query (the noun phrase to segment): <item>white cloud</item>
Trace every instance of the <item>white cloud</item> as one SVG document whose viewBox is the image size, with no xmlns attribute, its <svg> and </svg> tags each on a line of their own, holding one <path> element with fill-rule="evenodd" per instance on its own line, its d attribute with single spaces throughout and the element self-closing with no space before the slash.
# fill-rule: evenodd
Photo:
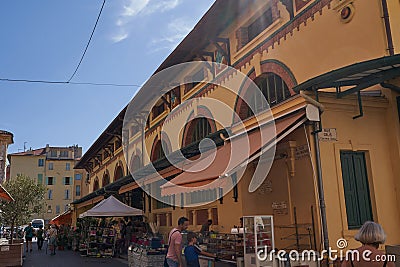
<svg viewBox="0 0 400 267">
<path fill-rule="evenodd" d="M 167 31 L 161 38 L 153 39 L 150 45 L 152 48 L 152 52 L 156 52 L 162 50 L 167 49 L 171 50 L 176 47 L 181 40 L 190 32 L 193 27 L 194 23 L 186 19 L 181 18 L 171 21 L 167 26 Z"/>
<path fill-rule="evenodd" d="M 150 15 L 156 13 L 162 13 L 171 10 L 175 8 L 180 4 L 182 0 L 125 0 L 123 7 L 119 14 L 115 24 L 119 28 L 119 32 L 123 32 L 123 34 L 118 34 L 111 37 L 114 42 L 119 42 L 125 39 L 129 36 L 128 28 L 132 19 L 137 16 L 145 16 Z"/>
<path fill-rule="evenodd" d="M 116 43 L 121 41 L 127 38 L 128 36 L 128 34 L 126 33 L 119 33 L 119 34 L 112 36 L 113 43 L 114 42 Z"/>
</svg>

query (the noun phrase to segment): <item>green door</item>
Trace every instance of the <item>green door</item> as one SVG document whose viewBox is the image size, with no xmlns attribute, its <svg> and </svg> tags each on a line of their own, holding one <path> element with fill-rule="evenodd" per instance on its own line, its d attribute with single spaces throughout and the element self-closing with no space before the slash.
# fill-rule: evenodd
<svg viewBox="0 0 400 267">
<path fill-rule="evenodd" d="M 366 165 L 364 152 L 341 151 L 341 155 L 342 173 L 347 217 L 349 229 L 358 229 L 366 221 L 372 220 L 372 212 Z"/>
</svg>

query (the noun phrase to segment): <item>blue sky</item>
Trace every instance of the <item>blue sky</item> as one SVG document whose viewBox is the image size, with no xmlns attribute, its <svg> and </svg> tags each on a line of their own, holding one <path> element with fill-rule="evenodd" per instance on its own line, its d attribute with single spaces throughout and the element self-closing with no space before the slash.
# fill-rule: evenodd
<svg viewBox="0 0 400 267">
<path fill-rule="evenodd" d="M 142 85 L 168 55 L 192 28 L 215 0 L 108 0 L 105 5 L 95 33 L 84 59 L 72 82 L 82 82 Z M 138 88 L 134 86 L 127 87 L 6 82 L 0 81 L 0 100 L 1 106 L 0 129 L 14 133 L 14 144 L 9 147 L 9 154 L 22 150 L 26 141 L 26 148 L 39 148 L 49 144 L 53 146 L 66 146 L 78 144 L 86 151 L 108 125 L 130 100 Z M 33 1 L 19 0 L 1 0 L 0 5 L 0 30 L 1 34 L 0 51 L 0 78 L 60 81 L 68 80 L 76 68 L 91 33 L 103 1 L 99 0 L 37 0 Z"/>
</svg>

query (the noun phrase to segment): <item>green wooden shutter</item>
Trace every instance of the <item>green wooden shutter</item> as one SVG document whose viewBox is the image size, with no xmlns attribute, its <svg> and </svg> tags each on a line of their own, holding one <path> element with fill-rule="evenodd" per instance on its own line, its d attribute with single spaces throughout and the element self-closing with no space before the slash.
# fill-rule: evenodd
<svg viewBox="0 0 400 267">
<path fill-rule="evenodd" d="M 365 161 L 365 156 L 363 152 L 358 152 L 353 154 L 353 159 L 356 181 L 357 194 L 358 200 L 358 204 L 360 215 L 360 226 L 366 221 L 372 221 L 372 211 L 371 204 L 369 187 L 368 182 L 368 178 L 366 170 Z"/>
<path fill-rule="evenodd" d="M 50 184 L 49 183 L 49 180 L 47 176 L 46 178 L 46 185 Z"/>
<path fill-rule="evenodd" d="M 67 178 L 63 177 L 63 185 L 67 184 L 66 183 L 66 179 Z"/>
<path fill-rule="evenodd" d="M 358 228 L 360 220 L 358 206 L 357 193 L 354 172 L 352 156 L 351 152 L 341 152 L 341 156 L 342 172 L 344 191 L 346 207 L 347 218 L 349 230 L 350 229 Z"/>
<path fill-rule="evenodd" d="M 53 185 L 57 184 L 56 183 L 56 177 L 53 177 Z"/>
<path fill-rule="evenodd" d="M 360 227 L 365 221 L 372 220 L 372 211 L 368 181 L 365 160 L 365 154 L 362 152 L 341 152 L 341 157 L 342 171 L 346 209 L 348 224 L 349 229 L 355 229 Z"/>
<path fill-rule="evenodd" d="M 38 174 L 38 178 L 37 183 L 41 185 L 43 184 L 43 174 Z"/>
</svg>

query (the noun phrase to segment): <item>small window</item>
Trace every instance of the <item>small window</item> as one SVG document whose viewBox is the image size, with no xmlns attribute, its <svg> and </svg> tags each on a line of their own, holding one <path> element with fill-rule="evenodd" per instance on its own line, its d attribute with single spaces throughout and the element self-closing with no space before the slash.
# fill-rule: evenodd
<svg viewBox="0 0 400 267">
<path fill-rule="evenodd" d="M 70 163 L 66 163 L 66 170 L 69 171 L 70 169 Z"/>
<path fill-rule="evenodd" d="M 75 195 L 78 196 L 82 195 L 81 194 L 81 189 L 80 185 L 76 185 L 75 191 Z"/>
<path fill-rule="evenodd" d="M 55 178 L 53 177 L 47 177 L 47 185 L 54 185 L 55 183 Z"/>
<path fill-rule="evenodd" d="M 70 185 L 71 183 L 71 178 L 69 177 L 64 177 L 64 185 Z"/>
<path fill-rule="evenodd" d="M 38 174 L 38 178 L 37 183 L 41 185 L 43 184 L 43 174 Z"/>
<path fill-rule="evenodd" d="M 56 214 L 59 214 L 60 212 L 60 206 L 58 205 L 56 205 Z"/>
<path fill-rule="evenodd" d="M 39 167 L 43 167 L 44 165 L 44 159 L 38 159 L 38 165 Z"/>
<path fill-rule="evenodd" d="M 51 200 L 53 195 L 51 194 L 53 193 L 51 189 L 49 189 L 47 193 L 48 193 L 47 196 L 48 196 L 48 200 Z"/>
<path fill-rule="evenodd" d="M 52 213 L 52 206 L 50 205 L 48 205 L 47 209 L 47 213 Z"/>
<path fill-rule="evenodd" d="M 53 170 L 54 166 L 53 167 L 53 163 L 49 163 L 48 165 L 48 169 L 51 170 Z"/>
<path fill-rule="evenodd" d="M 65 199 L 69 199 L 70 195 L 69 189 L 65 190 Z"/>
<path fill-rule="evenodd" d="M 52 157 L 57 157 L 57 151 L 55 150 L 51 150 L 50 155 Z"/>
<path fill-rule="evenodd" d="M 60 157 L 68 158 L 68 151 L 61 151 L 60 153 Z"/>
<path fill-rule="evenodd" d="M 77 181 L 82 179 L 82 174 L 75 174 L 75 180 L 77 180 Z"/>
</svg>

